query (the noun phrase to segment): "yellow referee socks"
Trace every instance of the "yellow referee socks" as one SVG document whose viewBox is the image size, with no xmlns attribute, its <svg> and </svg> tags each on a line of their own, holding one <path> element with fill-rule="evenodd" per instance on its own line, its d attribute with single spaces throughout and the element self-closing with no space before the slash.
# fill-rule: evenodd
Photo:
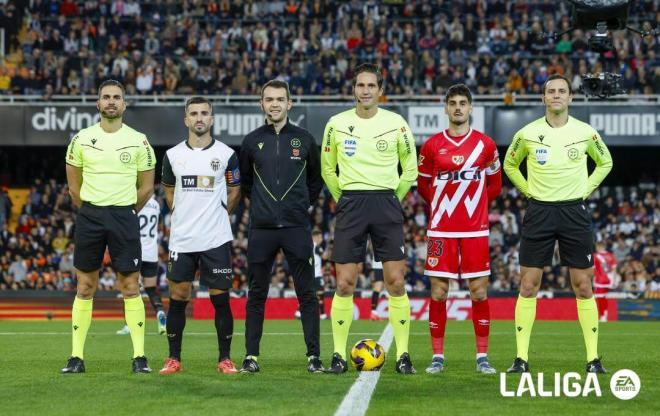
<svg viewBox="0 0 660 416">
<path fill-rule="evenodd" d="M 143 301 L 141 295 L 133 298 L 124 299 L 125 313 L 125 320 L 130 330 L 130 334 L 133 345 L 133 358 L 144 356 L 145 318 L 145 310 Z"/>
<path fill-rule="evenodd" d="M 406 293 L 405 295 L 396 297 L 391 295 L 389 297 L 389 322 L 393 329 L 397 352 L 396 358 L 398 359 L 403 353 L 408 352 L 408 346 L 410 327 L 410 302 Z"/>
<path fill-rule="evenodd" d="M 332 329 L 334 345 L 334 352 L 339 353 L 346 360 L 346 345 L 349 332 L 353 317 L 353 296 L 345 297 L 340 297 L 335 293 L 332 303 L 331 308 Z"/>
<path fill-rule="evenodd" d="M 71 356 L 83 359 L 85 341 L 88 330 L 91 324 L 93 305 L 93 299 L 85 300 L 81 299 L 76 296 L 73 303 L 72 312 L 72 351 Z"/>
<path fill-rule="evenodd" d="M 587 299 L 576 299 L 577 303 L 577 307 L 578 317 L 582 330 L 586 348 L 587 361 L 589 362 L 597 358 L 598 358 L 598 329 L 599 325 L 597 305 L 594 297 Z"/>
<path fill-rule="evenodd" d="M 536 312 L 536 307 L 537 301 L 536 297 L 530 298 L 525 298 L 519 295 L 516 303 L 515 312 L 516 343 L 517 345 L 517 356 L 525 361 L 528 361 L 528 352 L 532 329 L 535 320 Z"/>
</svg>

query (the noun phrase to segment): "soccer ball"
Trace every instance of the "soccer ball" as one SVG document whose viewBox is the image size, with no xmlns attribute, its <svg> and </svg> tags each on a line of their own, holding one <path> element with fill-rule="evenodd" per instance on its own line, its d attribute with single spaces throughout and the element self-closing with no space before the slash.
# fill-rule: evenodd
<svg viewBox="0 0 660 416">
<path fill-rule="evenodd" d="M 379 371 L 385 362 L 385 350 L 377 341 L 370 339 L 364 339 L 357 342 L 353 347 L 351 351 L 351 363 L 354 368 L 359 371 Z"/>
</svg>

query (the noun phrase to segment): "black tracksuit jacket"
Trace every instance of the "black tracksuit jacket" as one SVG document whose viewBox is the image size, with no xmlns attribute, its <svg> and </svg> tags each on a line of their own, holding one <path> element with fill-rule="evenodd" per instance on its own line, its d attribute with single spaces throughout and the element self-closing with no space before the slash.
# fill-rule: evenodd
<svg viewBox="0 0 660 416">
<path fill-rule="evenodd" d="M 240 155 L 241 192 L 250 199 L 250 228 L 261 228 L 310 227 L 310 216 L 307 209 L 316 202 L 323 185 L 320 169 L 320 151 L 312 135 L 306 130 L 287 122 L 278 135 L 272 125 L 265 124 L 246 135 L 241 146 Z"/>
</svg>

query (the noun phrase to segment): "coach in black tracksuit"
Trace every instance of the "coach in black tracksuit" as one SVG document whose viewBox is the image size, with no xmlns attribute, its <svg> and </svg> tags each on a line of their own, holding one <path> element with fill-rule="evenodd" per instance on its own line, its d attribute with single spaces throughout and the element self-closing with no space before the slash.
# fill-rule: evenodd
<svg viewBox="0 0 660 416">
<path fill-rule="evenodd" d="M 270 283 L 274 259 L 279 249 L 283 250 L 293 276 L 296 293 L 300 304 L 301 318 L 309 363 L 307 368 L 311 372 L 323 371 L 319 356 L 319 314 L 314 275 L 313 250 L 309 209 L 317 200 L 323 184 L 320 172 L 320 152 L 312 135 L 306 130 L 290 123 L 287 114 L 292 105 L 287 83 L 275 80 L 267 83 L 262 89 L 261 104 L 266 117 L 266 123 L 244 137 L 240 152 L 241 192 L 250 199 L 250 219 L 248 239 L 248 265 L 249 289 L 246 310 L 246 357 L 240 372 L 254 373 L 260 370 L 257 361 L 263 328 L 264 310 Z"/>
</svg>

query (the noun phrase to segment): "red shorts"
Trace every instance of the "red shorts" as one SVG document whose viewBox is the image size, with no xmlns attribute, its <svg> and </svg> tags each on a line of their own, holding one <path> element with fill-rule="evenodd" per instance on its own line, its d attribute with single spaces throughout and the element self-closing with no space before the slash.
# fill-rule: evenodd
<svg viewBox="0 0 660 416">
<path fill-rule="evenodd" d="M 442 237 L 428 237 L 427 244 L 427 257 L 425 267 L 425 275 L 432 277 L 455 278 L 473 278 L 491 275 L 490 274 L 489 236 L 481 236 L 479 237 L 456 238 Z"/>
<path fill-rule="evenodd" d="M 604 298 L 609 293 L 610 289 L 611 288 L 599 287 L 594 287 L 594 291 L 595 297 L 600 298 Z"/>
</svg>

